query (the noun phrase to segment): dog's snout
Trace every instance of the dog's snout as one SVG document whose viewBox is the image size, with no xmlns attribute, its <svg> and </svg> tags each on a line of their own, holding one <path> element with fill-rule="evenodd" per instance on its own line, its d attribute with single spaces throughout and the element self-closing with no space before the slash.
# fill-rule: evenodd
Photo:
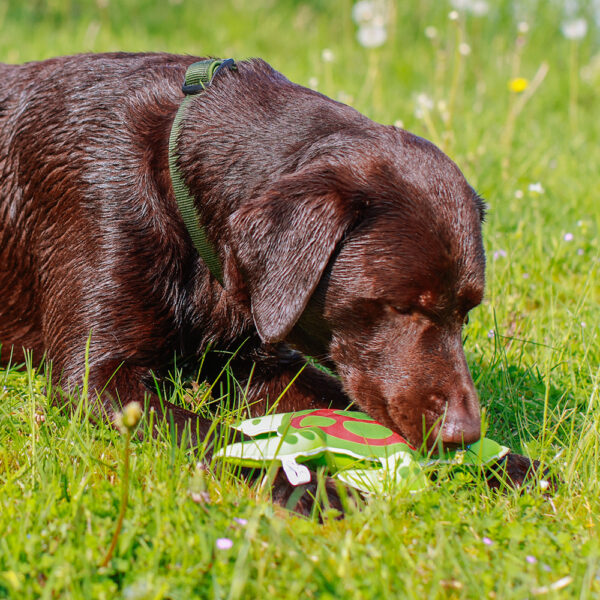
<svg viewBox="0 0 600 600">
<path fill-rule="evenodd" d="M 445 417 L 441 428 L 440 437 L 445 448 L 451 449 L 472 443 L 480 439 L 481 435 L 481 421 L 479 403 L 477 393 L 473 387 L 466 387 L 453 396 L 448 397 L 445 412 Z"/>
</svg>

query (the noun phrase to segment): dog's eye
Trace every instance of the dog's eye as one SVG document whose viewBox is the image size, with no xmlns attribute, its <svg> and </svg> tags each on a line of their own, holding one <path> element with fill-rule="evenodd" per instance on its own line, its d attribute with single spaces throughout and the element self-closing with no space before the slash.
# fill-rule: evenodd
<svg viewBox="0 0 600 600">
<path fill-rule="evenodd" d="M 390 305 L 391 310 L 397 314 L 406 315 L 410 314 L 412 312 L 410 308 L 403 307 L 394 305 Z"/>
</svg>

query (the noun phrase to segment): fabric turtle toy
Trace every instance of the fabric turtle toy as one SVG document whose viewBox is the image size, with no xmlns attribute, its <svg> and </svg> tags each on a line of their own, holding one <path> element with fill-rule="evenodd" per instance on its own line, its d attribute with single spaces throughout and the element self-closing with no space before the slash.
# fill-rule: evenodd
<svg viewBox="0 0 600 600">
<path fill-rule="evenodd" d="M 273 464 L 281 466 L 291 484 L 296 485 L 308 483 L 311 478 L 309 469 L 325 467 L 329 475 L 365 493 L 388 495 L 400 490 L 416 492 L 426 488 L 430 481 L 422 467 L 439 464 L 481 466 L 498 460 L 508 453 L 509 449 L 486 437 L 464 448 L 433 457 L 421 454 L 402 437 L 363 412 L 327 409 L 318 409 L 271 415 L 246 420 L 233 427 L 252 439 L 231 444 L 219 450 L 214 456 L 219 459 L 246 467 L 265 468 Z"/>
</svg>

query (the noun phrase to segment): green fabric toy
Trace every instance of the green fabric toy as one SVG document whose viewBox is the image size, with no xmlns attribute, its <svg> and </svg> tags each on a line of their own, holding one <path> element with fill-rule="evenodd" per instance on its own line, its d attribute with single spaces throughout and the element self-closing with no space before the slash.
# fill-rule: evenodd
<svg viewBox="0 0 600 600">
<path fill-rule="evenodd" d="M 509 449 L 485 437 L 462 450 L 452 451 L 436 457 L 423 456 L 398 434 L 361 412 L 326 409 L 317 409 L 291 413 L 275 414 L 243 421 L 234 428 L 253 439 L 228 445 L 217 452 L 214 457 L 242 466 L 264 468 L 274 463 L 282 467 L 291 484 L 298 485 L 310 482 L 310 468 L 326 467 L 329 474 L 346 484 L 366 493 L 387 495 L 399 490 L 420 491 L 429 484 L 429 479 L 423 470 L 424 466 L 439 464 L 480 466 L 498 460 L 508 453 Z"/>
</svg>

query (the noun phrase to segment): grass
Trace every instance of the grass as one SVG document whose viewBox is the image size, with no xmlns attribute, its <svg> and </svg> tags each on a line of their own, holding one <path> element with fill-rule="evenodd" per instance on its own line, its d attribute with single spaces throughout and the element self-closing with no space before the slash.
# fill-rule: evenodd
<svg viewBox="0 0 600 600">
<path fill-rule="evenodd" d="M 483 18 L 460 12 L 457 20 L 448 19 L 449 5 L 439 0 L 391 4 L 386 44 L 370 51 L 356 43 L 351 1 L 232 0 L 216 3 L 134 0 L 89 2 L 4 0 L 0 5 L 0 61 L 16 62 L 90 50 L 158 50 L 242 57 L 261 55 L 292 79 L 352 104 L 377 121 L 402 122 L 405 128 L 436 141 L 452 156 L 491 206 L 484 233 L 488 259 L 486 300 L 472 315 L 465 348 L 489 423 L 489 436 L 533 457 L 540 457 L 563 474 L 556 494 L 547 499 L 537 489 L 498 496 L 477 480 L 441 478 L 427 493 L 367 501 L 364 509 L 339 522 L 324 514 L 324 524 L 290 515 L 270 504 L 263 491 L 238 483 L 232 473 L 198 468 L 196 455 L 178 447 L 168 436 L 131 445 L 129 503 L 113 557 L 107 567 L 99 567 L 112 539 L 120 509 L 123 439 L 118 433 L 87 422 L 84 407 L 74 416 L 51 406 L 43 392 L 44 374 L 31 368 L 0 370 L 0 598 L 327 598 L 592 598 L 600 596 L 600 477 L 599 208 L 600 121 L 597 117 L 597 92 L 600 81 L 599 31 L 592 25 L 583 41 L 568 41 L 561 35 L 562 3 L 496 2 Z M 235 387 L 232 373 L 225 373 L 212 392 L 217 400 Z M 509 89 L 511 79 L 525 77 L 530 85 L 520 94 Z M 175 377 L 175 400 L 182 401 L 185 391 Z M 528 21 L 529 32 L 518 34 L 517 20 Z M 218 549 L 218 538 L 230 538 L 231 549 Z M 236 413 L 221 409 L 221 419 L 233 419 Z M 219 412 L 214 404 L 198 408 Z"/>
</svg>

